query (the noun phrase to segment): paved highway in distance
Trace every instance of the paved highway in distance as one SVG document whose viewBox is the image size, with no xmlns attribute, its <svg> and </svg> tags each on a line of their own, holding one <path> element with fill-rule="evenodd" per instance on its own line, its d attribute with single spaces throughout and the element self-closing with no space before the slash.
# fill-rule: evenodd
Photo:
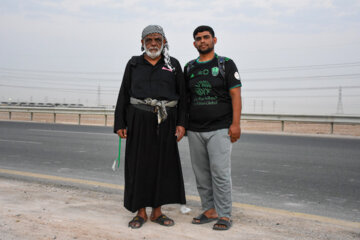
<svg viewBox="0 0 360 240">
<path fill-rule="evenodd" d="M 303 136 L 268 134 L 256 134 L 244 133 L 239 141 L 233 145 L 232 169 L 233 191 L 233 200 L 241 203 L 305 213 L 352 221 L 360 222 L 360 138 Z M 120 171 L 113 172 L 111 168 L 113 161 L 117 156 L 118 148 L 118 139 L 110 127 L 51 124 L 0 121 L 0 169 L 9 169 L 72 178 L 76 178 L 123 185 L 123 171 L 125 140 L 122 141 L 122 147 Z M 197 195 L 196 185 L 190 162 L 187 137 L 179 143 L 186 191 L 186 195 Z"/>
</svg>

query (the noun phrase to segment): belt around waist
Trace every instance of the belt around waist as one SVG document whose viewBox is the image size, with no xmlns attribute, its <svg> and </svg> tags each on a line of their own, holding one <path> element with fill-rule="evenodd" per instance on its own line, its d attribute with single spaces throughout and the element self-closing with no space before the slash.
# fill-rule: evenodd
<svg viewBox="0 0 360 240">
<path fill-rule="evenodd" d="M 151 112 L 155 113 L 157 112 L 156 107 L 144 104 L 132 104 L 130 105 L 138 109 Z M 167 111 L 171 109 L 174 109 L 174 107 L 166 107 L 166 109 Z"/>
</svg>

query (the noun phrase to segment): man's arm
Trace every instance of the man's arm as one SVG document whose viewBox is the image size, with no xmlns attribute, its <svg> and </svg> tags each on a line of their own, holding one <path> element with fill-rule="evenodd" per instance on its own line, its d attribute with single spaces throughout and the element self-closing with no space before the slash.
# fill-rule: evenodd
<svg viewBox="0 0 360 240">
<path fill-rule="evenodd" d="M 130 98 L 129 94 L 130 80 L 130 61 L 129 61 L 125 69 L 125 70 L 121 86 L 119 93 L 117 102 L 114 115 L 114 133 L 116 133 L 122 138 L 126 138 L 127 133 L 126 126 L 127 125 L 126 120 L 126 110 L 128 103 L 129 105 Z"/>
<path fill-rule="evenodd" d="M 186 103 L 187 105 L 186 98 L 186 90 L 184 76 L 180 63 L 176 60 L 175 63 L 175 67 L 177 70 L 176 78 L 177 84 L 177 89 L 180 99 L 179 97 L 178 106 L 178 111 L 177 118 L 178 116 L 177 122 L 175 135 L 177 136 L 177 140 L 178 142 L 182 139 L 185 134 L 186 113 Z"/>
<path fill-rule="evenodd" d="M 240 137 L 241 133 L 240 121 L 241 115 L 242 106 L 241 97 L 241 87 L 237 87 L 230 89 L 230 94 L 232 101 L 233 116 L 232 123 L 229 129 L 229 133 L 230 139 L 232 143 L 237 141 Z"/>
</svg>

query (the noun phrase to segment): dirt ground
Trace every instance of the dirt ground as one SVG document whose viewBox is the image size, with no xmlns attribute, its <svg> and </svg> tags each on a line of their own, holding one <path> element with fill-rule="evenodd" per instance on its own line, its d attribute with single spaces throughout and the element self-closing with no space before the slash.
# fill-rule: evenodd
<svg viewBox="0 0 360 240">
<path fill-rule="evenodd" d="M 188 201 L 188 206 L 193 210 L 188 214 L 181 214 L 179 205 L 171 205 L 164 207 L 163 212 L 175 220 L 175 227 L 164 227 L 149 221 L 140 229 L 131 229 L 126 226 L 133 214 L 123 209 L 122 192 L 114 193 L 107 191 L 32 182 L 11 179 L 0 177 L 0 240 L 30 240 L 67 239 L 106 240 L 119 239 L 123 240 L 140 239 L 151 239 L 155 240 L 176 239 L 237 239 L 257 240 L 262 239 L 266 240 L 317 239 L 337 240 L 360 239 L 360 229 L 355 226 L 349 226 L 345 224 L 327 223 L 318 220 L 306 219 L 301 217 L 267 212 L 251 209 L 244 209 L 234 206 L 233 215 L 234 225 L 229 231 L 212 231 L 212 223 L 201 225 L 195 225 L 191 224 L 192 217 L 200 213 L 200 203 L 193 200 Z"/>
</svg>

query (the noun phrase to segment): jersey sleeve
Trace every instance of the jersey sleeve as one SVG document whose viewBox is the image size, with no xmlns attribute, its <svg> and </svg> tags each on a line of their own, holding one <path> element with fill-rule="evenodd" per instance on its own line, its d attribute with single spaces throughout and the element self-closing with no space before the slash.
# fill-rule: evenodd
<svg viewBox="0 0 360 240">
<path fill-rule="evenodd" d="M 241 79 L 237 68 L 234 62 L 230 59 L 229 59 L 225 61 L 225 76 L 227 83 L 228 88 L 230 89 L 238 87 L 242 87 Z"/>
</svg>

